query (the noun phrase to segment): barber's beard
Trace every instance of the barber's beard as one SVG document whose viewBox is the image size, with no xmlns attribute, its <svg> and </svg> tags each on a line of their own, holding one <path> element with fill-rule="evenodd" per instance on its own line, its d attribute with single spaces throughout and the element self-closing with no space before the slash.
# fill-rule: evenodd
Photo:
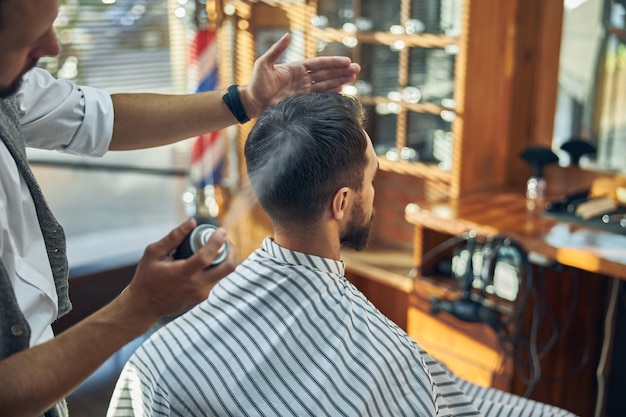
<svg viewBox="0 0 626 417">
<path fill-rule="evenodd" d="M 25 74 L 37 65 L 38 60 L 34 58 L 29 65 L 12 83 L 5 87 L 0 87 L 0 99 L 3 99 L 15 94 L 19 90 L 21 86 L 24 74 Z"/>
<path fill-rule="evenodd" d="M 13 95 L 18 91 L 21 86 L 22 81 L 22 77 L 20 75 L 20 77 L 7 87 L 5 88 L 0 88 L 0 99 L 3 99 Z"/>
<path fill-rule="evenodd" d="M 351 211 L 351 218 L 343 234 L 342 234 L 340 242 L 343 247 L 347 247 L 359 251 L 365 248 L 369 240 L 369 235 L 374 215 L 373 211 L 369 219 L 366 218 L 362 201 L 354 205 Z"/>
</svg>

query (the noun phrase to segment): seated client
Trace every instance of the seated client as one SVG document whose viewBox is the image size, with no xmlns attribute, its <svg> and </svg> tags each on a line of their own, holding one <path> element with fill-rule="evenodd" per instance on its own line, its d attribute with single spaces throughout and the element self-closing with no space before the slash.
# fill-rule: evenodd
<svg viewBox="0 0 626 417">
<path fill-rule="evenodd" d="M 355 98 L 334 93 L 316 93 L 291 97 L 266 110 L 256 122 L 244 147 L 249 178 L 258 201 L 273 223 L 273 237 L 267 237 L 260 247 L 215 286 L 206 301 L 159 329 L 132 356 L 119 379 L 109 410 L 109 416 L 181 415 L 188 416 L 504 416 L 569 416 L 569 412 L 488 388 L 480 387 L 454 377 L 401 329 L 382 314 L 344 276 L 345 266 L 341 259 L 341 247 L 364 249 L 373 217 L 374 180 L 378 167 L 377 157 L 363 125 L 363 110 Z"/>
</svg>

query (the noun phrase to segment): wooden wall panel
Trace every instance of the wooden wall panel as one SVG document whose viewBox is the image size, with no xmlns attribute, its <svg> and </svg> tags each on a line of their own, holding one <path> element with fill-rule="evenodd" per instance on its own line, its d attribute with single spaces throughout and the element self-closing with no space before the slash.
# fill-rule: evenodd
<svg viewBox="0 0 626 417">
<path fill-rule="evenodd" d="M 557 94 L 559 57 L 563 11 L 563 1 L 523 1 L 516 12 L 516 23 L 517 31 L 515 51 L 514 79 L 511 103 L 511 116 L 508 130 L 505 134 L 510 147 L 507 157 L 507 183 L 522 189 L 531 173 L 530 167 L 518 155 L 529 146 L 541 145 L 550 148 L 552 143 Z"/>
<path fill-rule="evenodd" d="M 514 65 L 516 28 L 514 24 L 514 14 L 518 1 L 495 2 L 480 0 L 471 0 L 466 3 L 460 51 L 457 61 L 456 92 L 458 120 L 456 121 L 455 134 L 453 181 L 450 193 L 453 197 L 473 191 L 502 185 L 506 181 L 505 169 L 508 144 L 506 133 L 511 116 L 510 112 L 511 86 Z"/>
</svg>

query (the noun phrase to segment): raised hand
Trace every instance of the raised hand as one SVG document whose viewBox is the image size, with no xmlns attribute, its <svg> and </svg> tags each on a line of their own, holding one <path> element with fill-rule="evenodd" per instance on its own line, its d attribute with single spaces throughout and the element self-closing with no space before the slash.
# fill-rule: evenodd
<svg viewBox="0 0 626 417">
<path fill-rule="evenodd" d="M 256 117 L 268 106 L 272 105 L 289 96 L 300 93 L 332 91 L 339 91 L 343 85 L 354 81 L 361 69 L 359 65 L 351 62 L 350 58 L 343 56 L 317 57 L 295 62 L 282 64 L 275 64 L 288 47 L 290 40 L 290 34 L 285 34 L 263 55 L 255 62 L 250 82 L 247 86 L 241 88 L 242 100 L 248 116 L 252 118 Z"/>
</svg>

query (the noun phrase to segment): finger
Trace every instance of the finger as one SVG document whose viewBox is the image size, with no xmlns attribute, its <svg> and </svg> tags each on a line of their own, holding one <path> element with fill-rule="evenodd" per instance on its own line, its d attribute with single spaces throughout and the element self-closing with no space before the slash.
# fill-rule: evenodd
<svg viewBox="0 0 626 417">
<path fill-rule="evenodd" d="M 168 255 L 183 242 L 184 238 L 191 232 L 196 225 L 196 219 L 190 218 L 174 229 L 170 231 L 167 235 L 158 241 L 151 244 L 146 248 L 146 252 L 150 252 L 154 256 L 163 256 Z"/>
<path fill-rule="evenodd" d="M 228 254 L 226 259 L 219 263 L 203 270 L 202 278 L 206 284 L 213 284 L 223 278 L 227 275 L 234 271 L 235 267 L 235 249 L 233 245 L 230 241 L 227 241 L 228 247 Z"/>
<path fill-rule="evenodd" d="M 312 72 L 329 69 L 349 69 L 351 66 L 351 60 L 349 57 L 341 56 L 331 56 L 329 57 L 320 57 L 310 58 L 302 62 L 306 69 L 310 72 Z"/>
<path fill-rule="evenodd" d="M 330 79 L 344 77 L 356 77 L 360 70 L 360 65 L 351 63 L 350 65 L 346 66 L 331 66 L 327 67 L 317 70 L 310 70 L 306 72 L 313 80 L 318 81 L 322 81 L 326 79 Z"/>
<path fill-rule="evenodd" d="M 210 267 L 217 256 L 218 256 L 221 249 L 227 250 L 228 249 L 222 245 L 228 245 L 226 242 L 226 231 L 222 228 L 217 228 L 211 235 L 207 241 L 195 254 L 188 258 L 187 266 L 192 274 L 194 270 L 203 269 Z"/>
<path fill-rule="evenodd" d="M 290 41 L 290 37 L 289 33 L 286 33 L 267 50 L 258 60 L 258 62 L 269 66 L 275 64 L 276 62 L 285 51 L 288 46 Z"/>
<path fill-rule="evenodd" d="M 355 81 L 360 70 L 360 66 L 357 64 L 351 63 L 347 66 L 331 66 L 318 70 L 311 70 L 307 71 L 307 76 L 309 77 L 312 87 L 312 91 L 325 91 L 333 89 L 342 84 L 353 82 Z"/>
<path fill-rule="evenodd" d="M 353 82 L 355 80 L 355 76 L 345 76 L 343 77 L 327 79 L 322 81 L 312 81 L 311 86 L 311 91 L 314 92 L 331 92 L 329 91 L 339 92 L 345 84 Z"/>
</svg>

